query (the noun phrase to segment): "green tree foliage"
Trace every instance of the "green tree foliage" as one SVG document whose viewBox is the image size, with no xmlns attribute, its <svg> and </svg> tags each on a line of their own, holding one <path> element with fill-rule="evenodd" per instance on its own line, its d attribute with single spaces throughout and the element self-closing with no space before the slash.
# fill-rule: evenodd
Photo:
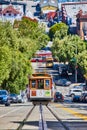
<svg viewBox="0 0 87 130">
<path fill-rule="evenodd" d="M 87 81 L 87 50 L 84 50 L 86 51 L 81 51 L 83 52 L 79 53 L 78 58 L 78 62 L 80 67 L 82 71 L 84 76 L 85 76 L 85 77 Z"/>
<path fill-rule="evenodd" d="M 11 70 L 10 65 L 11 67 L 12 53 L 10 50 L 8 46 L 4 45 L 2 46 L 0 46 L 0 86 L 2 84 L 3 80 L 4 80 L 9 78 L 9 74 Z"/>
<path fill-rule="evenodd" d="M 17 25 L 17 29 L 14 29 L 12 25 L 8 22 L 4 23 L 0 23 L 0 86 L 1 88 L 9 90 L 10 92 L 14 92 L 18 93 L 20 89 L 24 89 L 26 85 L 27 83 L 28 85 L 28 79 L 29 75 L 31 75 L 33 70 L 32 69 L 31 63 L 30 60 L 37 50 L 45 46 L 46 46 L 47 42 L 49 39 L 49 38 L 45 33 L 44 29 L 38 26 L 38 23 L 25 18 L 23 18 L 22 21 L 18 22 L 16 20 Z"/>
<path fill-rule="evenodd" d="M 55 58 L 56 56 L 60 63 L 61 62 L 67 62 L 67 61 L 74 66 L 72 67 L 75 68 L 76 62 L 79 68 L 82 72 L 82 73 L 86 79 L 87 81 L 87 44 L 83 41 L 81 40 L 79 36 L 75 35 L 68 35 L 63 38 L 63 39 L 59 39 L 55 34 L 55 37 L 53 41 L 52 51 Z"/>
<path fill-rule="evenodd" d="M 68 31 L 68 26 L 64 23 L 60 22 L 62 23 L 58 23 L 52 26 L 49 31 L 49 36 L 52 40 L 54 37 L 59 37 L 57 38 L 61 39 L 65 36 L 67 35 Z"/>
<path fill-rule="evenodd" d="M 49 37 L 48 36 L 45 32 L 45 27 L 40 24 L 39 24 L 36 22 L 35 22 L 28 18 L 24 17 L 21 22 L 20 20 L 19 23 L 16 21 L 15 20 L 14 27 L 17 22 L 18 28 L 18 32 L 20 33 L 20 37 L 19 35 L 20 39 L 22 37 L 27 37 L 31 39 L 32 39 L 33 43 L 36 43 L 37 44 L 37 48 L 39 49 L 47 45 L 48 41 L 49 41 Z"/>
<path fill-rule="evenodd" d="M 60 62 L 64 62 L 68 61 L 69 62 L 72 58 L 76 57 L 74 58 L 78 58 L 78 54 L 85 50 L 86 50 L 86 46 L 84 42 L 78 37 L 80 36 L 74 35 L 68 35 L 66 36 L 62 39 L 61 40 L 57 37 L 54 38 L 53 43 L 52 50 L 54 57 L 57 57 L 58 58 Z"/>
<path fill-rule="evenodd" d="M 19 38 L 19 33 L 18 31 L 13 29 L 11 24 L 9 23 L 0 23 L 0 29 L 1 27 L 0 34 L 0 39 L 1 37 L 0 44 L 0 84 L 1 88 L 5 89 L 9 89 L 12 92 L 17 92 L 20 90 L 18 89 L 23 89 L 28 82 L 28 75 L 31 74 L 32 70 L 31 65 L 29 61 L 29 60 L 32 56 L 32 52 L 31 54 L 30 49 L 33 53 L 32 49 L 33 50 L 35 49 L 29 47 L 34 45 L 33 42 L 33 41 L 29 39 Z"/>
<path fill-rule="evenodd" d="M 19 92 L 20 88 L 22 91 L 24 89 L 26 84 L 28 84 L 28 75 L 31 74 L 32 70 L 30 62 L 28 62 L 27 57 L 26 57 L 19 51 L 14 51 L 14 57 L 12 61 L 11 67 L 11 71 L 8 79 L 5 86 L 7 86 L 7 90 L 10 86 L 10 91 L 13 92 Z"/>
<path fill-rule="evenodd" d="M 33 34 L 36 34 L 34 32 L 36 29 L 38 25 L 38 23 L 36 22 L 34 22 L 29 19 L 25 17 L 26 18 L 24 18 L 20 21 L 19 22 L 18 31 L 20 32 L 20 36 L 24 37 L 28 37 L 27 36 L 34 39 L 37 37 Z"/>
</svg>

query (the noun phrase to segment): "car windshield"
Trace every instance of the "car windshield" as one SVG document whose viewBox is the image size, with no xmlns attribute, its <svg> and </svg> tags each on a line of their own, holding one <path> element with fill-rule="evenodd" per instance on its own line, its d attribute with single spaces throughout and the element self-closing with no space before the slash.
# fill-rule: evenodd
<svg viewBox="0 0 87 130">
<path fill-rule="evenodd" d="M 68 81 L 66 79 L 62 79 L 61 82 L 66 83 Z"/>
<path fill-rule="evenodd" d="M 7 95 L 6 91 L 0 91 L 0 95 Z"/>
<path fill-rule="evenodd" d="M 10 96 L 18 96 L 15 94 L 10 94 Z"/>
<path fill-rule="evenodd" d="M 58 91 L 55 95 L 57 96 L 61 95 Z"/>
<path fill-rule="evenodd" d="M 86 84 L 85 83 L 82 83 L 78 86 L 84 87 L 82 86 L 86 86 Z"/>
</svg>

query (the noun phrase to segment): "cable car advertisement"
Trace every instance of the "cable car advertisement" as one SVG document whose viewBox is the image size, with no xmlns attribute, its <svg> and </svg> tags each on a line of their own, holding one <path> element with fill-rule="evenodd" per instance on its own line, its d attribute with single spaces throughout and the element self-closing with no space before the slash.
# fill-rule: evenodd
<svg viewBox="0 0 87 130">
<path fill-rule="evenodd" d="M 38 91 L 32 90 L 30 93 L 31 96 L 33 97 L 37 96 L 35 97 L 51 97 L 51 90 L 36 90 Z"/>
<path fill-rule="evenodd" d="M 51 91 L 49 90 L 45 90 L 45 96 L 47 97 L 51 97 Z"/>
</svg>

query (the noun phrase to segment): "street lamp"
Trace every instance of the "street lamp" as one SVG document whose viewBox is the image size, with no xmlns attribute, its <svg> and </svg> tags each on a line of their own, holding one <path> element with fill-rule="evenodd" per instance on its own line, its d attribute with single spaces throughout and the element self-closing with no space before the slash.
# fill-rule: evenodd
<svg viewBox="0 0 87 130">
<path fill-rule="evenodd" d="M 77 58 L 75 60 L 75 83 L 77 83 Z M 73 44 L 69 44 L 72 45 L 74 48 L 75 46 L 75 53 L 77 57 L 77 46 L 78 45 Z"/>
</svg>

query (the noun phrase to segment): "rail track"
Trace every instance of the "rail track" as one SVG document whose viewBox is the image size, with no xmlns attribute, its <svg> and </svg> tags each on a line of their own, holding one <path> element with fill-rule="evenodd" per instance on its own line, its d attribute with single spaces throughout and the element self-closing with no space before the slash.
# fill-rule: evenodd
<svg viewBox="0 0 87 130">
<path fill-rule="evenodd" d="M 29 112 L 24 119 L 20 124 L 18 128 L 16 129 L 18 130 L 22 130 L 22 128 L 29 117 L 35 107 L 34 105 Z"/>
<path fill-rule="evenodd" d="M 38 114 L 39 112 L 39 117 L 40 117 L 38 121 L 38 130 L 47 130 L 47 127 L 45 119 L 44 121 L 43 108 L 41 103 L 39 106 Z M 29 117 L 30 119 L 30 116 L 33 112 L 34 108 L 35 110 L 36 105 L 34 105 L 26 116 L 25 118 L 21 123 L 17 129 L 18 130 L 22 130 L 24 125 L 25 125 L 28 119 Z"/>
<path fill-rule="evenodd" d="M 49 107 L 47 106 L 48 109 L 57 120 L 59 124 L 60 122 L 61 126 L 65 129 L 63 130 L 70 130 L 69 127 L 66 126 L 63 122 L 58 116 L 59 115 L 56 115 L 54 111 Z"/>
<path fill-rule="evenodd" d="M 66 126 L 58 116 L 59 115 L 56 115 L 54 110 L 50 108 L 52 107 L 48 106 L 46 106 L 41 104 L 39 105 L 38 106 L 37 113 L 39 118 L 34 120 L 38 120 L 35 122 L 39 122 L 37 124 L 38 130 L 48 130 L 49 128 L 48 129 L 49 125 L 51 129 L 51 127 L 52 123 L 48 124 L 48 123 L 50 119 L 47 118 L 51 116 L 53 120 L 53 116 L 54 117 L 56 121 L 55 122 L 56 122 L 55 126 L 57 130 L 59 124 L 59 127 L 61 124 L 61 129 L 59 130 L 63 129 L 66 130 L 70 130 L 69 127 Z M 26 127 L 23 127 L 27 124 L 25 123 L 30 121 L 28 119 L 30 118 L 30 120 L 32 120 L 31 119 L 30 115 L 33 113 L 35 113 L 36 116 L 36 113 L 34 111 L 35 108 L 37 108 L 37 104 L 35 107 L 34 105 L 26 116 L 24 120 L 22 121 L 17 130 L 24 130 L 22 129 Z M 27 126 L 27 128 L 25 129 L 31 130 L 31 127 L 30 129 L 31 126 Z M 32 123 L 32 127 L 34 127 L 34 124 Z M 31 121 L 29 122 L 33 122 L 34 121 Z M 36 118 L 36 117 L 37 116 L 33 117 Z M 54 122 L 54 120 L 52 121 Z"/>
</svg>

